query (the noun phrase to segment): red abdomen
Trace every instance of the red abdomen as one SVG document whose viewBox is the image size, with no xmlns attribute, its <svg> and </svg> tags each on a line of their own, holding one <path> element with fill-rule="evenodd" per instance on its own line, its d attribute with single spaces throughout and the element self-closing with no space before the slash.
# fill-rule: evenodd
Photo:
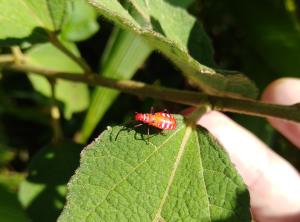
<svg viewBox="0 0 300 222">
<path fill-rule="evenodd" d="M 135 120 L 140 121 L 147 124 L 163 130 L 172 130 L 176 129 L 176 121 L 175 117 L 170 114 L 163 112 L 157 112 L 153 114 L 147 113 L 137 113 L 135 116 Z"/>
</svg>

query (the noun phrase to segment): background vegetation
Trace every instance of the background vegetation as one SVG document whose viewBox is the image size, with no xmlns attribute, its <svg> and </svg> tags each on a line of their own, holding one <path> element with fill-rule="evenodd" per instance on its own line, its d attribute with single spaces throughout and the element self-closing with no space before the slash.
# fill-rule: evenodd
<svg viewBox="0 0 300 222">
<path fill-rule="evenodd" d="M 101 16 L 95 8 L 83 0 L 65 1 L 59 0 L 50 2 L 49 8 L 55 9 L 58 14 L 60 9 L 57 5 L 68 4 L 66 14 L 49 24 L 47 18 L 43 18 L 42 4 L 36 3 L 33 14 L 25 5 L 20 6 L 18 1 L 0 1 L 0 10 L 4 12 L 0 17 L 0 62 L 1 66 L 0 95 L 0 215 L 0 221 L 56 221 L 65 203 L 67 183 L 79 164 L 79 155 L 84 146 L 92 141 L 109 126 L 118 125 L 132 119 L 135 112 L 148 112 L 153 105 L 157 111 L 166 108 L 172 113 L 179 113 L 188 106 L 146 97 L 129 95 L 116 90 L 63 80 L 56 81 L 32 74 L 28 75 L 14 67 L 5 66 L 12 63 L 21 64 L 24 57 L 28 64 L 65 72 L 80 73 L 92 71 L 113 79 L 131 79 L 153 85 L 197 91 L 197 87 L 174 66 L 172 58 L 166 58 L 163 53 L 156 51 L 142 38 L 133 33 L 120 28 Z M 199 61 L 210 67 L 217 65 L 219 69 L 236 70 L 246 74 L 256 85 L 260 92 L 273 80 L 286 76 L 300 77 L 300 41 L 299 2 L 292 0 L 258 0 L 248 1 L 228 0 L 220 1 L 166 0 L 170 5 L 187 9 L 189 13 L 200 21 L 211 45 L 201 45 L 202 49 L 209 54 L 213 47 L 213 61 L 209 61 L 209 56 L 199 56 Z M 254 133 L 292 163 L 296 168 L 300 169 L 299 150 L 291 148 L 293 146 L 261 118 L 234 114 L 229 115 Z M 33 24 L 35 15 L 45 21 L 44 26 Z M 138 22 L 142 19 L 132 12 Z"/>
</svg>

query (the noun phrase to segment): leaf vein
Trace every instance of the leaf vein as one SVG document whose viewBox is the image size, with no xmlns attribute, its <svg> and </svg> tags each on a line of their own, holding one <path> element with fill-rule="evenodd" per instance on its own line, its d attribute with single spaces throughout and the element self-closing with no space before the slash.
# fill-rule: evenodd
<svg viewBox="0 0 300 222">
<path fill-rule="evenodd" d="M 39 24 L 40 24 L 42 28 L 43 27 L 46 25 L 44 24 L 43 23 L 41 19 L 40 19 L 31 7 L 27 4 L 26 3 L 24 0 L 20 0 L 26 8 L 30 11 L 31 11 L 32 15 L 34 15 L 34 16 Z"/>
<path fill-rule="evenodd" d="M 176 173 L 177 170 L 186 147 L 186 145 L 190 136 L 192 132 L 192 131 L 191 127 L 187 127 L 179 149 L 177 155 L 175 162 L 173 166 L 173 170 L 171 172 L 168 182 L 167 186 L 164 193 L 158 209 L 157 210 L 157 214 L 156 212 L 154 219 L 151 221 L 159 221 L 159 220 L 161 217 L 161 212 L 164 205 L 168 196 L 170 189 L 175 177 Z"/>
<path fill-rule="evenodd" d="M 93 209 L 85 218 L 86 219 L 94 212 L 95 212 L 98 207 L 105 201 L 110 193 L 111 192 L 119 185 L 123 182 L 133 173 L 138 169 L 151 157 L 158 151 L 159 151 L 162 146 L 167 142 L 180 131 L 183 127 L 179 127 L 171 136 L 170 134 L 170 137 L 166 139 L 164 143 L 163 143 L 159 146 L 143 160 L 143 161 L 136 165 L 136 167 L 135 167 L 117 183 L 109 190 L 108 191 L 106 195 L 101 202 L 96 205 Z"/>
<path fill-rule="evenodd" d="M 219 174 L 223 175 L 236 186 L 238 187 L 239 186 L 232 178 L 228 177 L 225 173 L 221 172 L 211 169 L 204 168 L 204 170 L 209 171 L 213 173 Z"/>
<path fill-rule="evenodd" d="M 206 183 L 204 175 L 204 169 L 201 157 L 201 149 L 199 140 L 198 135 L 196 130 L 195 134 L 197 142 L 196 143 L 198 147 L 199 160 L 200 165 L 202 169 L 203 170 L 200 170 L 202 175 L 204 186 L 205 191 L 207 198 L 208 210 L 209 216 L 209 220 L 212 221 L 211 216 L 210 208 L 210 204 L 208 196 L 208 192 L 207 190 Z"/>
</svg>

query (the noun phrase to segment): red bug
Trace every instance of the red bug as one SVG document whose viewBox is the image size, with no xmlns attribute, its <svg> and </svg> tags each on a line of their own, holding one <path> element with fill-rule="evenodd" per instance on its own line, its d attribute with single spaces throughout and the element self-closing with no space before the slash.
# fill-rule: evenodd
<svg viewBox="0 0 300 222">
<path fill-rule="evenodd" d="M 136 128 L 142 126 L 143 124 L 147 124 L 150 126 L 151 126 L 164 130 L 172 130 L 176 129 L 176 118 L 165 110 L 162 112 L 154 112 L 152 107 L 150 113 L 135 113 L 135 121 L 139 121 L 143 123 L 139 124 L 138 124 L 134 126 Z M 119 133 L 124 129 L 122 129 L 117 133 L 116 140 L 117 140 Z M 148 141 L 150 137 L 149 136 L 149 126 L 148 129 Z M 133 121 L 131 121 L 126 124 L 126 125 L 131 122 Z"/>
<path fill-rule="evenodd" d="M 172 130 L 176 129 L 176 118 L 172 115 L 166 112 L 167 111 L 161 112 L 153 112 L 153 109 L 151 109 L 151 113 L 136 113 L 135 116 L 135 120 L 138 121 L 139 121 L 163 130 Z M 138 124 L 136 127 L 137 127 L 143 124 Z"/>
</svg>

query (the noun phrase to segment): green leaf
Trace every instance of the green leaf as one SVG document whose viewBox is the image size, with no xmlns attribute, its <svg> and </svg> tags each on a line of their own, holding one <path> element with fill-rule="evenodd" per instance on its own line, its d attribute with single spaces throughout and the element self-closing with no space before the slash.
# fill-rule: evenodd
<svg viewBox="0 0 300 222">
<path fill-rule="evenodd" d="M 77 0 L 71 2 L 73 3 L 69 5 L 67 16 L 65 20 L 65 22 L 62 28 L 62 34 L 61 34 L 64 39 L 71 41 L 82 41 L 88 38 L 97 32 L 99 28 L 99 26 L 97 22 L 97 14 L 94 8 L 89 5 L 85 0 Z"/>
<path fill-rule="evenodd" d="M 144 134 L 146 130 L 140 129 L 135 130 L 117 126 L 112 128 L 110 127 L 82 152 L 80 166 L 69 183 L 69 192 L 67 196 L 67 203 L 58 221 L 180 221 L 250 221 L 249 196 L 247 189 L 231 163 L 227 155 L 218 143 L 202 128 L 193 129 L 184 125 L 180 117 L 176 116 L 178 125 L 176 130 L 167 132 L 163 135 L 159 135 L 157 131 L 153 131 L 150 138 Z"/>
<path fill-rule="evenodd" d="M 4 187 L 8 190 L 12 192 L 16 192 L 18 190 L 20 183 L 25 179 L 25 175 L 26 174 L 22 173 L 11 171 L 5 169 L 0 171 L 0 185 Z"/>
<path fill-rule="evenodd" d="M 116 79 L 131 79 L 137 70 L 149 55 L 152 50 L 144 41 L 144 40 L 133 34 L 129 32 L 116 28 L 110 38 L 110 41 L 104 53 L 102 64 L 102 68 L 100 73 L 104 76 Z M 119 91 L 114 90 L 106 88 L 99 87 L 95 89 L 92 97 L 92 101 L 90 105 L 85 119 L 83 125 L 80 136 L 80 142 L 86 142 L 95 128 L 97 124 L 102 118 L 108 109 L 115 100 L 120 93 Z"/>
<path fill-rule="evenodd" d="M 47 39 L 46 30 L 54 32 L 59 30 L 63 22 L 67 5 L 67 0 L 9 0 L 11 1 L 4 0 L 0 0 L 0 7 L 1 11 L 0 22 L 0 46 L 7 45 L 19 44 L 25 41 L 34 42 L 46 41 Z"/>
<path fill-rule="evenodd" d="M 26 180 L 21 184 L 19 192 L 19 197 L 22 204 L 33 221 L 51 222 L 56 220 L 60 213 L 65 201 L 66 185 L 71 176 L 74 172 L 79 163 L 79 154 L 82 146 L 66 141 L 55 146 L 48 146 L 42 149 L 33 159 L 29 166 L 29 174 Z"/>
<path fill-rule="evenodd" d="M 240 74 L 233 75 L 231 74 L 222 74 L 209 67 L 214 67 L 212 46 L 200 23 L 183 9 L 172 5 L 162 0 L 154 0 L 145 2 L 140 0 L 130 0 L 132 4 L 143 19 L 143 21 L 136 20 L 117 0 L 89 0 L 103 15 L 112 20 L 122 27 L 133 32 L 146 40 L 155 48 L 160 51 L 173 61 L 192 82 L 205 91 L 210 94 L 231 96 L 238 97 L 255 97 L 257 93 L 257 89 L 249 79 Z"/>
<path fill-rule="evenodd" d="M 72 60 L 55 47 L 48 43 L 42 45 L 38 45 L 29 50 L 26 54 L 26 58 L 29 64 L 47 68 L 54 70 L 59 70 L 61 71 L 78 73 L 82 72 L 81 68 Z M 73 113 L 82 111 L 86 109 L 89 103 L 89 95 L 88 88 L 85 84 L 81 83 L 73 83 L 75 82 L 61 80 L 57 80 L 55 89 L 56 91 L 56 98 L 64 103 L 64 113 L 66 118 L 71 118 Z M 34 75 L 28 75 L 35 89 L 41 93 L 46 96 L 51 96 L 51 87 L 48 81 L 45 77 Z M 75 53 L 78 54 L 78 52 L 74 44 L 69 43 L 67 46 Z"/>
<path fill-rule="evenodd" d="M 25 214 L 25 213 L 20 204 L 18 201 L 17 196 L 16 194 L 11 192 L 6 189 L 1 185 L 0 186 L 0 221 L 15 222 L 28 222 L 30 221 Z"/>
</svg>

